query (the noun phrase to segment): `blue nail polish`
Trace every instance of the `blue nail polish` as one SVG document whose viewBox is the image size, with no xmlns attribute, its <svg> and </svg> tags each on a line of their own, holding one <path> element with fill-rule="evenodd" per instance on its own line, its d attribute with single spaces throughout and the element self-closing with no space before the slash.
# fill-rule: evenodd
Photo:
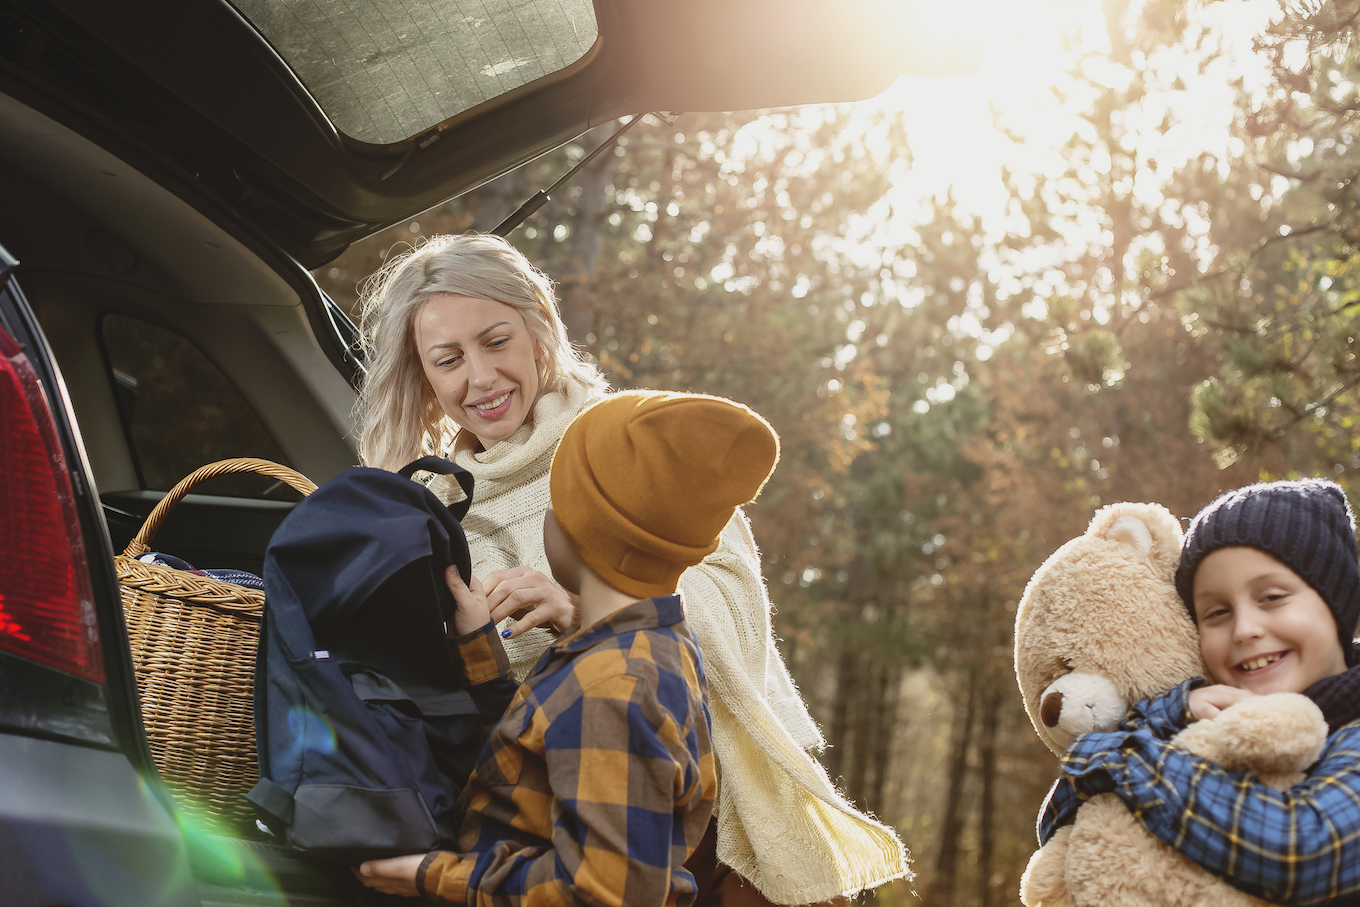
<svg viewBox="0 0 1360 907">
<path fill-rule="evenodd" d="M 506 639 L 510 638 L 512 632 L 511 629 L 506 629 L 501 632 L 501 637 Z"/>
</svg>

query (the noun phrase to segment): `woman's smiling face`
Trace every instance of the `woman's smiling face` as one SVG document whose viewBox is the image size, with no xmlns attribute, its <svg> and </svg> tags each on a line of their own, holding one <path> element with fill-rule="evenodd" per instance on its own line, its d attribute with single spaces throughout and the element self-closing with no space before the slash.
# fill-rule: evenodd
<svg viewBox="0 0 1360 907">
<path fill-rule="evenodd" d="M 1194 576 L 1193 594 L 1202 654 L 1212 681 L 1261 694 L 1277 692 L 1301 692 L 1317 681 L 1346 669 L 1334 617 L 1322 597 L 1297 574 L 1273 556 L 1251 547 L 1227 547 L 1212 552 L 1202 560 Z"/>
<path fill-rule="evenodd" d="M 475 434 L 484 449 L 508 437 L 525 422 L 540 392 L 539 363 L 542 353 L 516 308 L 498 301 L 457 295 L 437 295 L 426 302 L 416 314 L 413 324 L 414 344 L 426 378 L 444 412 L 461 427 Z"/>
</svg>

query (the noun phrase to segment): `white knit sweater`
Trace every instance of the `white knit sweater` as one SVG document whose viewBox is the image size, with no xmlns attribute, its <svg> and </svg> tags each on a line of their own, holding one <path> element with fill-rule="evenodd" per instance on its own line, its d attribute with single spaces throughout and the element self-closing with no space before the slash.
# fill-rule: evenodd
<svg viewBox="0 0 1360 907">
<path fill-rule="evenodd" d="M 744 514 L 739 509 L 723 532 L 718 550 L 681 576 L 680 589 L 688 621 L 699 645 L 710 690 L 714 751 L 719 775 L 717 857 L 753 883 L 774 904 L 807 904 L 853 893 L 911 875 L 905 850 L 893 830 L 859 812 L 834 789 L 823 767 L 806 752 L 824 746 L 822 735 L 806 709 L 776 647 L 757 548 Z M 591 401 L 586 390 L 577 387 L 565 393 L 547 393 L 535 404 L 532 420 L 486 451 L 476 452 L 476 441 L 464 431 L 455 442 L 454 461 L 472 472 L 476 482 L 471 510 L 462 523 L 470 544 L 474 574 L 521 565 L 550 574 L 542 541 L 543 516 L 549 504 L 549 469 L 555 448 L 571 419 Z M 547 631 L 534 629 L 505 644 L 515 678 L 522 681 L 554 637 Z M 441 475 L 430 486 L 445 502 L 462 495 L 455 482 Z"/>
</svg>

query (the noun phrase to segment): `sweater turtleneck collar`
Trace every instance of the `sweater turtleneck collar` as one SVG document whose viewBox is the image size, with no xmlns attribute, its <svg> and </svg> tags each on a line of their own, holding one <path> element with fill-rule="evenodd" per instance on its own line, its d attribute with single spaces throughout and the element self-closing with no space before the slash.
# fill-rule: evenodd
<svg viewBox="0 0 1360 907">
<path fill-rule="evenodd" d="M 475 479 L 474 505 L 505 493 L 549 470 L 553 454 L 564 432 L 576 415 L 599 395 L 591 389 L 571 381 L 564 390 L 544 392 L 535 403 L 530 418 L 509 436 L 484 450 L 478 450 L 478 439 L 468 430 L 460 431 L 455 438 L 451 460 L 472 473 Z"/>
</svg>

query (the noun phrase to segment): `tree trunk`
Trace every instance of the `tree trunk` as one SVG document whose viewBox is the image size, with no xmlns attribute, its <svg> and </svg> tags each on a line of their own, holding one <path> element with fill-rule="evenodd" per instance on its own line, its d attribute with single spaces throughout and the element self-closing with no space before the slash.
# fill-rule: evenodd
<svg viewBox="0 0 1360 907">
<path fill-rule="evenodd" d="M 994 846 L 996 759 L 996 744 L 999 708 L 1001 697 L 997 678 L 992 677 L 988 679 L 983 708 L 981 734 L 979 742 L 979 767 L 982 783 L 980 814 L 979 873 L 979 903 L 986 907 L 998 903 L 997 894 L 1001 889 L 992 885 Z"/>
<path fill-rule="evenodd" d="M 867 796 L 871 783 L 869 776 L 870 757 L 875 747 L 875 737 L 880 716 L 878 692 L 879 688 L 878 678 L 881 674 L 881 669 L 871 666 L 869 671 L 860 673 L 864 680 L 858 685 L 858 693 L 852 705 L 853 742 L 851 746 L 850 765 L 846 777 L 846 791 L 858 808 L 868 809 Z"/>
<path fill-rule="evenodd" d="M 669 225 L 673 220 L 667 210 L 670 202 L 674 200 L 675 186 L 674 169 L 677 150 L 673 142 L 665 141 L 664 162 L 660 172 L 660 186 L 656 193 L 658 209 L 652 227 L 652 234 L 646 246 L 647 256 L 653 260 L 657 260 L 667 243 L 662 240 L 668 240 L 670 232 Z"/>
<path fill-rule="evenodd" d="M 936 873 L 926 903 L 943 907 L 953 903 L 960 838 L 963 827 L 962 803 L 979 685 L 977 672 L 970 672 L 966 700 L 956 719 L 956 734 L 950 759 L 948 784 L 941 836 L 941 843 L 936 862 Z"/>
<path fill-rule="evenodd" d="M 836 688 L 828 737 L 827 762 L 828 773 L 833 780 L 844 782 L 842 775 L 845 763 L 849 726 L 848 717 L 854 692 L 857 685 L 857 654 L 849 645 L 843 645 L 837 665 Z"/>
<path fill-rule="evenodd" d="M 878 816 L 885 817 L 891 814 L 886 798 L 887 781 L 890 771 L 894 737 L 898 729 L 897 715 L 902 672 L 899 664 L 886 664 L 881 667 L 878 700 L 879 705 L 871 761 L 871 784 L 866 794 L 866 806 Z"/>
<path fill-rule="evenodd" d="M 871 657 L 848 641 L 842 643 L 840 678 L 848 682 L 844 695 L 838 681 L 837 708 L 832 721 L 847 723 L 851 739 L 847 740 L 849 753 L 842 752 L 836 760 L 837 767 L 845 772 L 845 793 L 863 809 L 868 785 L 866 776 L 873 751 L 873 734 L 880 710 L 874 681 L 878 673 Z M 879 588 L 877 570 L 872 559 L 862 553 L 858 553 L 848 565 L 845 593 L 849 608 L 849 619 L 857 624 L 864 621 L 867 608 L 875 603 Z M 871 516 L 864 503 L 855 504 L 850 521 L 855 535 L 857 552 L 870 551 Z M 851 465 L 851 477 L 860 482 L 866 482 L 872 477 L 875 463 L 871 454 L 861 454 Z"/>
<path fill-rule="evenodd" d="M 571 249 L 567 267 L 560 277 L 560 311 L 570 339 L 579 345 L 590 342 L 589 335 L 594 331 L 595 311 L 595 285 L 608 208 L 606 192 L 617 158 L 607 150 L 577 174 L 575 180 L 579 188 L 572 225 Z M 591 130 L 578 140 L 587 153 L 593 150 L 615 130 L 616 125 L 612 121 Z"/>
<path fill-rule="evenodd" d="M 870 810 L 881 817 L 894 815 L 895 811 L 887 801 L 888 782 L 893 762 L 894 745 L 899 728 L 899 709 L 900 691 L 904 669 L 900 658 L 894 653 L 883 658 L 879 669 L 877 698 L 878 710 L 870 759 L 871 783 L 866 792 L 866 803 Z M 892 638 L 903 617 L 906 607 L 906 598 L 888 593 L 880 598 L 885 608 L 883 630 L 886 638 Z"/>
</svg>

